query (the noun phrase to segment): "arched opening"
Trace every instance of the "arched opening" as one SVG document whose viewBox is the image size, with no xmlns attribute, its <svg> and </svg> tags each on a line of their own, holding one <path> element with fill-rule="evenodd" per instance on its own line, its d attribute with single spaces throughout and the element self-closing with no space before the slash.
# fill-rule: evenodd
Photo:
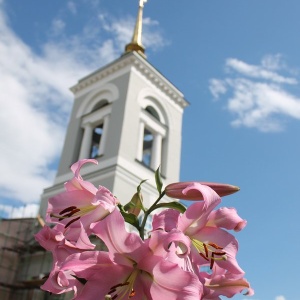
<svg viewBox="0 0 300 300">
<path fill-rule="evenodd" d="M 144 128 L 143 147 L 142 159 L 142 163 L 149 167 L 151 167 L 152 154 L 152 150 L 153 146 L 154 137 L 153 133 L 146 128 Z"/>
<path fill-rule="evenodd" d="M 146 113 L 147 112 L 153 117 L 160 122 L 160 118 L 158 112 L 151 106 L 147 106 L 145 109 Z"/>
<path fill-rule="evenodd" d="M 107 100 L 102 100 L 99 102 L 93 107 L 91 112 L 93 112 L 102 108 L 108 105 L 109 104 Z"/>
<path fill-rule="evenodd" d="M 90 112 L 82 117 L 82 127 L 84 130 L 81 146 L 79 157 L 79 159 L 88 158 L 96 158 L 103 155 L 107 136 L 108 126 L 111 110 L 111 106 L 109 102 L 105 99 L 101 99 L 95 103 Z"/>
<path fill-rule="evenodd" d="M 101 141 L 103 133 L 103 123 L 101 123 L 93 128 L 92 139 L 91 148 L 89 158 L 95 158 L 99 155 L 99 151 L 101 143 Z"/>
<path fill-rule="evenodd" d="M 165 124 L 165 120 L 164 116 L 165 114 L 159 106 L 154 99 L 146 98 L 142 103 L 140 126 L 140 137 L 137 158 L 141 163 L 153 170 L 156 170 L 160 165 L 164 170 L 164 162 L 162 162 L 163 153 L 164 151 L 163 146 L 165 145 L 164 140 L 167 136 L 167 128 Z"/>
</svg>

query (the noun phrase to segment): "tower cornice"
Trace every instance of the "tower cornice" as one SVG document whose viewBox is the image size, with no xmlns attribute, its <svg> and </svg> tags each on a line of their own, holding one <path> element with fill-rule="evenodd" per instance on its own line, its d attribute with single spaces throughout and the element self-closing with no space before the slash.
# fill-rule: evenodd
<svg viewBox="0 0 300 300">
<path fill-rule="evenodd" d="M 114 77 L 121 70 L 126 68 L 131 67 L 135 69 L 155 86 L 162 92 L 170 98 L 178 105 L 183 108 L 189 105 L 183 94 L 168 80 L 154 67 L 145 59 L 141 55 L 136 52 L 130 52 L 125 54 L 118 59 L 102 68 L 97 70 L 91 74 L 81 79 L 77 84 L 70 88 L 70 89 L 75 95 L 80 92 L 99 81 L 109 77 Z"/>
</svg>

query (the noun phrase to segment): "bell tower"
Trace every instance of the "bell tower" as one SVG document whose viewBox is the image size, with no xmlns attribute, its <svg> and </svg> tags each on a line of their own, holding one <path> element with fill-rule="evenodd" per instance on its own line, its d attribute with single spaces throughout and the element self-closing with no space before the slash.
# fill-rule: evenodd
<svg viewBox="0 0 300 300">
<path fill-rule="evenodd" d="M 141 41 L 142 33 L 142 17 L 145 0 L 140 0 L 138 13 L 132 40 L 126 47 L 123 55 L 111 63 L 81 79 L 71 89 L 74 95 L 74 102 L 69 124 L 67 130 L 64 145 L 58 170 L 54 184 L 43 191 L 40 214 L 44 217 L 48 198 L 64 190 L 63 183 L 71 178 L 70 166 L 79 159 L 88 158 L 98 159 L 99 165 L 89 164 L 84 166 L 81 171 L 83 178 L 92 182 L 95 186 L 102 185 L 109 188 L 123 204 L 130 200 L 141 180 L 149 179 L 141 186 L 146 207 L 157 198 L 157 192 L 155 187 L 154 172 L 160 166 L 164 184 L 178 181 L 180 172 L 181 138 L 182 117 L 184 109 L 188 104 L 181 92 L 147 61 L 144 48 Z"/>
</svg>

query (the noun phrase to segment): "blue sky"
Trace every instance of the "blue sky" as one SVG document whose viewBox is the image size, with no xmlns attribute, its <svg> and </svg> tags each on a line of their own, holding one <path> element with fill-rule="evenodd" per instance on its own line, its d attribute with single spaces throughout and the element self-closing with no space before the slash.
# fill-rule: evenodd
<svg viewBox="0 0 300 300">
<path fill-rule="evenodd" d="M 224 182 L 241 186 L 239 193 L 223 199 L 223 205 L 236 207 L 240 215 L 248 221 L 247 227 L 237 235 L 240 242 L 239 261 L 256 293 L 252 300 L 298 300 L 296 285 L 299 280 L 300 227 L 299 220 L 300 201 L 298 191 L 300 175 L 300 57 L 299 18 L 300 4 L 299 0 L 224 0 L 160 1 L 150 0 L 145 4 L 143 41 L 146 47 L 148 60 L 182 91 L 191 105 L 185 110 L 183 132 L 181 179 Z M 137 0 L 24 1 L 12 0 L 0 0 L 0 127 L 0 162 L 2 174 L 0 178 L 0 200 L 2 215 L 11 214 L 10 206 L 26 205 L 25 209 L 14 209 L 14 216 L 35 214 L 42 189 L 51 185 L 54 178 L 72 102 L 72 94 L 68 89 L 79 79 L 118 57 L 130 39 L 137 10 Z M 238 296 L 234 299 L 245 300 L 244 296 Z"/>
</svg>

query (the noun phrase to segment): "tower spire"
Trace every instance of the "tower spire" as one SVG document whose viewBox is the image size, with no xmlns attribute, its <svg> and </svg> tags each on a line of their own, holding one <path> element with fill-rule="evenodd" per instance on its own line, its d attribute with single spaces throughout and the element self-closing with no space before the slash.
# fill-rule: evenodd
<svg viewBox="0 0 300 300">
<path fill-rule="evenodd" d="M 131 42 L 125 46 L 125 53 L 135 51 L 142 55 L 143 57 L 147 57 L 145 55 L 145 49 L 143 45 L 142 44 L 142 25 L 143 11 L 144 3 L 148 1 L 146 0 L 139 0 L 139 8 L 138 12 L 135 26 Z"/>
</svg>

